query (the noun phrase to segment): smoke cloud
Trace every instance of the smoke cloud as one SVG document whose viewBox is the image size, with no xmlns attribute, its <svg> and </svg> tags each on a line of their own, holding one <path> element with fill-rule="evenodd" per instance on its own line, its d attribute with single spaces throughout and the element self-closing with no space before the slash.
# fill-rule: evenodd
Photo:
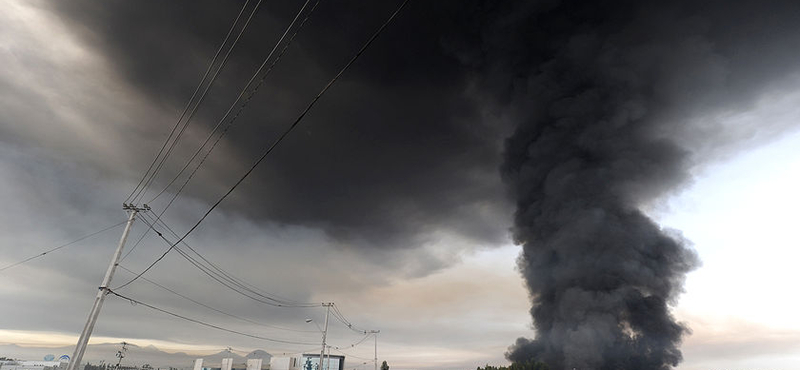
<svg viewBox="0 0 800 370">
<path fill-rule="evenodd" d="M 516 130 L 506 143 L 501 174 L 517 207 L 512 231 L 514 240 L 524 248 L 517 263 L 530 291 L 535 339 L 519 338 L 506 355 L 512 361 L 535 359 L 558 369 L 667 369 L 681 362 L 680 340 L 691 331 L 669 312 L 682 290 L 686 274 L 700 265 L 697 255 L 678 231 L 664 230 L 640 210 L 643 206 L 686 184 L 697 159 L 693 140 L 682 142 L 677 138 L 700 133 L 695 118 L 713 111 L 736 109 L 737 104 L 747 104 L 769 83 L 796 68 L 779 45 L 785 40 L 769 39 L 782 33 L 779 27 L 794 27 L 783 14 L 797 14 L 795 9 L 775 3 L 728 6 L 725 2 L 705 2 L 701 5 L 683 2 L 617 1 L 606 2 L 546 1 L 510 4 L 478 3 L 465 23 L 473 25 L 473 41 L 449 40 L 461 61 L 475 67 L 477 86 L 490 93 L 504 115 L 517 122 Z M 773 57 L 759 62 L 757 54 Z M 708 134 L 705 141 L 713 142 L 716 135 Z M 754 8 L 763 12 L 754 18 Z"/>
<path fill-rule="evenodd" d="M 667 305 L 680 293 L 685 274 L 698 264 L 695 254 L 679 239 L 666 234 L 636 207 L 687 179 L 684 151 L 673 143 L 655 135 L 660 123 L 659 98 L 651 91 L 654 65 L 676 47 L 669 34 L 659 45 L 650 41 L 637 47 L 613 47 L 616 42 L 636 41 L 637 36 L 602 16 L 595 27 L 609 29 L 607 34 L 588 33 L 572 35 L 552 51 L 552 58 L 542 63 L 532 77 L 529 95 L 540 108 L 524 121 L 507 143 L 503 174 L 517 201 L 514 238 L 524 248 L 518 263 L 533 297 L 532 315 L 537 332 L 536 340 L 519 339 L 508 355 L 511 360 L 540 359 L 557 369 L 661 369 L 676 365 L 682 360 L 678 345 L 688 329 L 673 319 Z M 601 7 L 565 18 L 557 24 L 575 22 L 585 26 Z M 557 7 L 541 18 L 549 19 L 562 12 Z"/>
<path fill-rule="evenodd" d="M 681 362 L 680 341 L 690 331 L 669 313 L 682 290 L 684 276 L 700 263 L 680 233 L 662 229 L 641 211 L 645 205 L 687 184 L 697 163 L 723 154 L 749 130 L 724 131 L 714 122 L 695 122 L 704 115 L 747 109 L 763 92 L 797 82 L 798 49 L 800 9 L 796 1 L 519 1 L 413 1 L 311 113 L 303 124 L 219 210 L 247 220 L 252 242 L 218 238 L 227 223 L 205 232 L 224 255 L 256 256 L 283 243 L 281 268 L 294 268 L 289 259 L 318 253 L 311 247 L 327 243 L 341 247 L 336 256 L 370 253 L 384 270 L 413 271 L 418 277 L 452 263 L 453 258 L 428 258 L 419 247 L 451 233 L 477 246 L 505 243 L 510 208 L 502 196 L 505 188 L 516 206 L 512 238 L 524 248 L 518 263 L 531 294 L 535 339 L 520 338 L 508 351 L 509 360 L 543 360 L 554 369 L 666 369 Z M 79 168 L 90 167 L 99 177 L 133 187 L 179 112 L 242 3 L 217 1 L 109 3 L 85 0 L 44 2 L 76 39 L 71 61 L 57 48 L 44 61 L 70 61 L 68 68 L 47 67 L 73 79 L 52 79 L 48 73 L 35 86 L 59 89 L 46 96 L 20 73 L 3 73 L 8 104 L 3 105 L 8 124 L 0 127 L 0 141 L 30 148 L 58 148 L 59 160 L 76 157 Z M 367 38 L 399 1 L 323 1 L 281 63 L 182 197 L 202 205 L 215 200 Z M 176 152 L 184 155 L 166 166 L 175 172 L 211 129 L 299 7 L 299 2 L 264 2 Z M 93 182 L 82 178 L 73 184 L 53 174 L 52 181 L 30 180 L 32 190 L 56 182 L 62 187 L 60 199 L 73 200 Z M 90 115 L 64 114 L 59 127 L 37 113 L 56 115 L 67 107 L 95 106 Z M 74 88 L 90 82 L 98 86 L 124 85 L 123 93 L 96 98 L 99 87 Z M 279 235 L 281 227 L 294 228 L 306 238 L 258 237 L 258 232 Z M 51 112 L 33 104 L 52 96 Z M 96 65 L 109 69 L 105 81 L 93 73 Z M 86 62 L 82 47 L 103 57 Z M 87 161 L 86 142 L 98 148 Z M 37 191 L 32 200 L 57 191 Z M 104 199 L 125 197 L 108 191 Z"/>
</svg>

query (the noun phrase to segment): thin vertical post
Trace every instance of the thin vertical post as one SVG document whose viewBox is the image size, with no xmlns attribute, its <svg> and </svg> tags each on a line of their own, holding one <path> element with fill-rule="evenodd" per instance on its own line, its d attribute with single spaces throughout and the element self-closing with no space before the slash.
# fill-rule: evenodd
<svg viewBox="0 0 800 370">
<path fill-rule="evenodd" d="M 378 368 L 377 348 L 377 334 L 380 333 L 380 330 L 372 330 L 368 332 L 374 334 L 374 369 L 377 370 Z"/>
<path fill-rule="evenodd" d="M 127 223 L 105 275 L 101 285 L 98 290 L 95 301 L 77 344 L 73 355 L 68 365 L 67 370 L 78 370 L 96 322 L 103 304 L 105 298 L 109 291 L 109 285 L 112 279 L 126 241 L 137 214 L 140 211 L 149 209 L 149 207 L 142 208 L 138 208 L 132 205 L 123 204 L 123 209 L 129 213 L 129 217 Z"/>
<path fill-rule="evenodd" d="M 326 339 L 328 324 L 330 308 L 332 305 L 332 303 L 324 303 L 322 304 L 326 309 L 326 313 L 324 326 L 322 338 L 322 346 L 319 361 L 318 370 L 323 370 L 323 363 L 325 352 L 326 343 Z"/>
</svg>

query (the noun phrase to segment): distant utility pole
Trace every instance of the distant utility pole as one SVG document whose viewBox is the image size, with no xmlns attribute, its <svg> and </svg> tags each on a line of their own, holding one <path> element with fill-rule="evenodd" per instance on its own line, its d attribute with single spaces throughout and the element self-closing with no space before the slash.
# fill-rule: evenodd
<svg viewBox="0 0 800 370">
<path fill-rule="evenodd" d="M 112 258 L 102 283 L 99 288 L 95 301 L 77 344 L 75 351 L 68 365 L 67 370 L 78 370 L 95 324 L 98 317 L 105 298 L 109 291 L 109 285 L 112 279 L 126 241 L 133 223 L 138 212 L 147 211 L 150 209 L 146 204 L 141 208 L 128 204 L 123 203 L 123 208 L 129 215 L 128 221 L 121 237 L 117 248 Z"/>
<path fill-rule="evenodd" d="M 377 370 L 378 366 L 377 364 L 378 360 L 377 355 L 377 334 L 380 333 L 380 330 L 372 330 L 367 333 L 375 334 L 374 335 L 374 366 L 375 370 Z"/>
<path fill-rule="evenodd" d="M 322 337 L 322 345 L 320 357 L 319 362 L 318 370 L 323 370 L 323 362 L 325 353 L 326 345 L 326 337 L 327 333 L 328 323 L 330 308 L 334 303 L 322 303 L 322 307 L 326 307 L 326 313 L 325 320 Z M 70 370 L 72 369 L 67 369 Z"/>
<path fill-rule="evenodd" d="M 125 356 L 125 352 L 127 351 L 127 347 L 126 347 L 128 343 L 123 341 L 121 350 L 117 351 L 116 357 L 120 358 L 119 359 L 118 362 L 116 366 L 116 369 L 119 369 L 122 360 Z"/>
</svg>

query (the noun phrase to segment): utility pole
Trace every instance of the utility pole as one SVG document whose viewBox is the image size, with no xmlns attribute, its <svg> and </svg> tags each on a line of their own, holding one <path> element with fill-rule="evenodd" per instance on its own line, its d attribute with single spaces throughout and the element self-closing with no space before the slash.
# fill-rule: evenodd
<svg viewBox="0 0 800 370">
<path fill-rule="evenodd" d="M 103 304 L 105 298 L 109 291 L 109 285 L 112 279 L 126 241 L 133 223 L 138 212 L 145 211 L 151 209 L 146 204 L 141 208 L 135 206 L 135 205 L 123 203 L 123 209 L 128 213 L 129 217 L 127 223 L 101 285 L 98 289 L 98 292 L 95 301 L 77 344 L 75 351 L 68 365 L 67 370 L 78 370 L 87 346 L 89 340 Z"/>
<path fill-rule="evenodd" d="M 326 337 L 327 333 L 328 323 L 330 308 L 334 303 L 322 303 L 322 307 L 326 307 L 326 313 L 324 326 L 322 338 L 322 345 L 320 357 L 319 362 L 318 370 L 323 370 L 323 362 L 325 353 L 326 345 Z M 67 370 L 72 370 L 71 368 Z"/>
<path fill-rule="evenodd" d="M 117 352 L 116 357 L 118 357 L 119 358 L 116 368 L 118 370 L 120 367 L 122 359 L 125 357 L 125 352 L 127 351 L 127 347 L 126 347 L 128 343 L 123 341 L 121 344 L 122 344 L 122 349 Z"/>
<path fill-rule="evenodd" d="M 374 366 L 375 370 L 377 370 L 378 366 L 377 349 L 377 334 L 380 333 L 380 330 L 372 330 L 368 332 L 374 335 Z"/>
<path fill-rule="evenodd" d="M 330 355 L 331 350 L 331 346 L 329 344 L 327 347 L 327 360 L 326 369 L 324 370 L 330 370 L 330 362 L 331 362 L 330 358 L 331 354 Z"/>
</svg>

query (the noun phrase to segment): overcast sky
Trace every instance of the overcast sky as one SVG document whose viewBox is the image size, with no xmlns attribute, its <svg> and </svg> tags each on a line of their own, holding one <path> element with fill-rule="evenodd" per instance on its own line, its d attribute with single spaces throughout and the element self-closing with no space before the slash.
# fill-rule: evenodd
<svg viewBox="0 0 800 370">
<path fill-rule="evenodd" d="M 396 369 L 469 369 L 482 364 L 507 364 L 504 354 L 518 337 L 534 338 L 529 295 L 531 267 L 518 268 L 519 242 L 532 244 L 520 223 L 527 182 L 508 171 L 513 160 L 504 140 L 536 126 L 542 114 L 580 120 L 593 113 L 572 113 L 586 95 L 576 94 L 570 104 L 550 97 L 581 85 L 561 82 L 588 68 L 602 89 L 612 87 L 636 96 L 603 100 L 621 106 L 608 115 L 633 122 L 631 135 L 582 128 L 573 141 L 610 137 L 613 143 L 657 138 L 675 158 L 647 157 L 667 164 L 652 171 L 640 166 L 635 180 L 608 178 L 626 190 L 626 204 L 644 213 L 699 257 L 693 272 L 676 274 L 671 313 L 691 330 L 682 337 L 683 368 L 800 368 L 800 303 L 791 289 L 798 279 L 795 225 L 800 179 L 800 140 L 799 7 L 791 2 L 682 4 L 647 10 L 643 5 L 616 17 L 615 5 L 566 29 L 557 17 L 578 5 L 553 1 L 491 5 L 480 1 L 431 3 L 413 0 L 270 156 L 185 240 L 220 267 L 270 293 L 302 302 L 334 302 L 358 328 L 379 329 L 379 356 Z M 0 263 L 2 267 L 125 220 L 121 207 L 164 142 L 244 2 L 185 1 L 181 2 L 1 1 L 0 23 Z M 394 10 L 399 2 L 322 1 L 244 110 L 163 217 L 171 228 L 182 235 L 247 169 Z M 263 349 L 275 353 L 308 350 L 321 338 L 306 318 L 323 321 L 322 308 L 278 308 L 254 302 L 216 283 L 172 251 L 144 277 L 225 312 L 289 330 L 248 323 L 200 307 L 141 279 L 118 292 L 186 316 L 235 330 L 309 345 L 260 341 L 200 326 L 109 296 L 94 332 L 95 341 L 126 341 L 173 350 Z M 119 227 L 0 273 L 0 342 L 33 346 L 75 344 L 123 227 Z M 262 3 L 144 200 L 149 201 L 170 181 L 216 125 L 302 5 L 303 1 Z M 166 244 L 150 232 L 120 266 L 139 272 L 166 250 Z M 328 341 L 344 349 L 362 338 L 333 320 Z M 126 248 L 127 252 L 148 228 L 137 219 Z M 369 359 L 373 350 L 367 342 L 344 352 Z M 176 186 L 151 203 L 155 213 L 164 209 Z M 131 278 L 131 273 L 118 268 L 112 288 Z"/>
</svg>

